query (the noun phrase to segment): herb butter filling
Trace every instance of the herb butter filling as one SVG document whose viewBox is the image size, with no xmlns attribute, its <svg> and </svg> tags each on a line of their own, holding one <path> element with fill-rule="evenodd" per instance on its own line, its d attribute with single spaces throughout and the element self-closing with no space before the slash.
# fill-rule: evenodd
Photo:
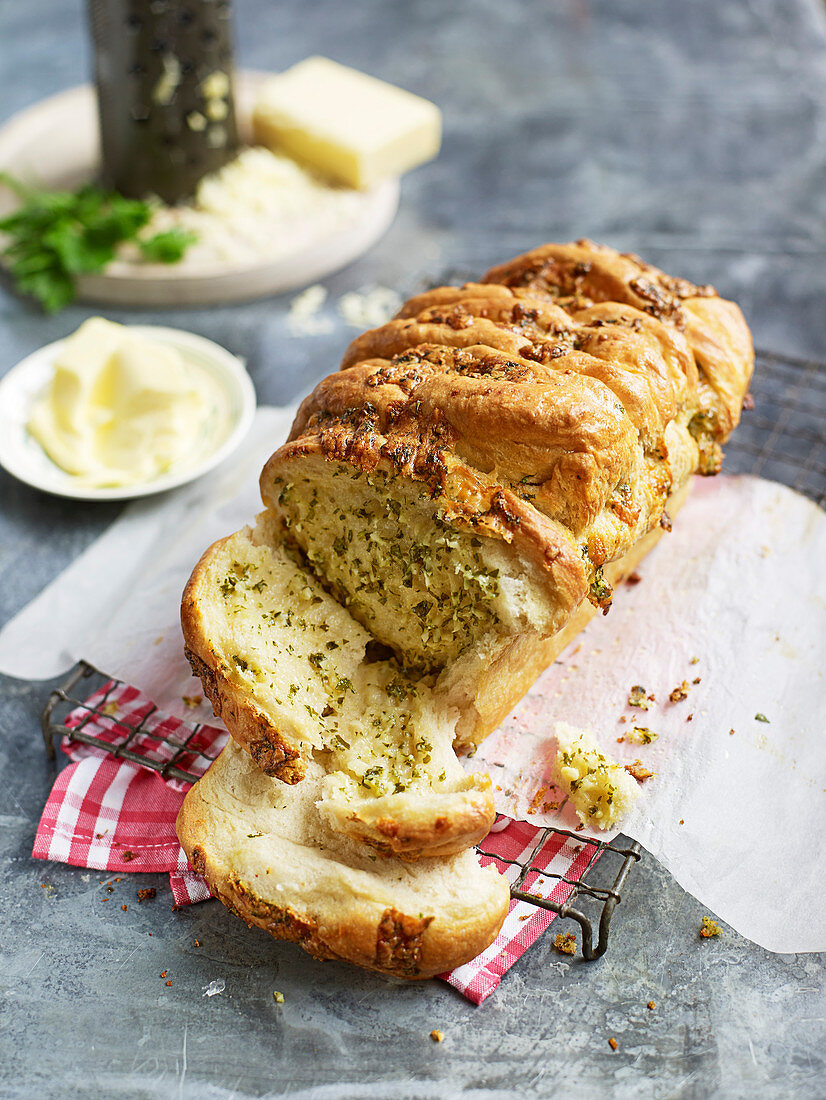
<svg viewBox="0 0 826 1100">
<path fill-rule="evenodd" d="M 348 610 L 376 639 L 393 648 L 403 666 L 431 671 L 441 669 L 486 635 L 518 632 L 519 626 L 513 619 L 514 594 L 526 587 L 524 568 L 513 561 L 513 555 L 495 539 L 482 538 L 445 520 L 438 503 L 424 486 L 380 473 L 369 474 L 341 465 L 325 464 L 327 469 L 309 469 L 294 478 L 276 477 L 274 494 L 287 537 L 300 547 L 310 566 Z"/>
<path fill-rule="evenodd" d="M 370 635 L 329 595 L 305 568 L 297 551 L 251 538 L 243 531 L 225 543 L 217 589 L 217 649 L 223 654 L 224 676 L 245 688 L 277 729 L 282 728 L 325 755 L 326 769 L 337 774 L 350 796 L 371 797 L 435 789 L 464 775 L 452 749 L 452 723 L 438 711 L 430 694 L 433 678 L 407 669 L 393 656 L 370 661 Z"/>
</svg>

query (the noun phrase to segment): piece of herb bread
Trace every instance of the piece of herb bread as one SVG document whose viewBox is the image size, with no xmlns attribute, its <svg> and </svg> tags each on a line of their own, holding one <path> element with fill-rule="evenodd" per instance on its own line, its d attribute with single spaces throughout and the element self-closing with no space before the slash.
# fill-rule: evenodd
<svg viewBox="0 0 826 1100">
<path fill-rule="evenodd" d="M 281 540 L 274 516 L 264 512 L 256 525 L 218 542 L 206 552 L 190 579 L 182 602 L 182 618 L 189 656 L 218 715 L 263 771 L 290 784 L 303 780 L 313 759 L 326 773 L 319 787 L 319 811 L 332 826 L 381 850 L 413 857 L 453 853 L 477 843 L 487 832 L 495 816 L 488 776 L 466 774 L 453 749 L 456 714 L 433 693 L 433 677 L 415 675 L 386 650 L 377 650 L 370 635 L 306 567 L 299 552 Z"/>
<path fill-rule="evenodd" d="M 178 818 L 178 834 L 193 869 L 205 876 L 213 893 L 235 914 L 278 938 L 295 942 L 319 959 L 341 959 L 399 978 L 429 978 L 470 960 L 493 941 L 508 911 L 508 882 L 491 866 L 482 869 L 474 852 L 408 863 L 394 857 L 379 856 L 331 828 L 323 813 L 325 770 L 317 761 L 309 760 L 303 782 L 290 785 L 265 775 L 232 739 L 214 765 L 187 794 Z"/>
</svg>

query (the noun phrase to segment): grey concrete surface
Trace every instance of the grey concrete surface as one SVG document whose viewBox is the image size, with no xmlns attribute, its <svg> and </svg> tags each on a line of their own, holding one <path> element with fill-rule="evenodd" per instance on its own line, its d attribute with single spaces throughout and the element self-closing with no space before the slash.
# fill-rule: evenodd
<svg viewBox="0 0 826 1100">
<path fill-rule="evenodd" d="M 826 1094 L 823 965 L 816 956 L 769 955 L 727 929 L 719 940 L 698 940 L 701 909 L 649 856 L 632 874 L 605 959 L 589 965 L 555 956 L 547 937 L 527 953 L 485 1005 L 476 1009 L 439 982 L 400 986 L 337 964 L 315 964 L 297 949 L 248 929 L 213 902 L 174 913 L 164 879 L 124 875 L 107 905 L 100 874 L 29 859 L 36 822 L 54 774 L 39 740 L 38 715 L 49 686 L 0 678 L 0 1093 L 5 1096 L 246 1097 L 277 1095 L 312 1097 L 820 1097 Z M 309 0 L 304 4 L 236 0 L 240 58 L 247 66 L 277 68 L 319 51 L 434 98 L 445 110 L 445 146 L 439 161 L 405 178 L 401 211 L 388 236 L 360 261 L 328 281 L 332 296 L 373 282 L 406 292 L 451 272 L 470 273 L 544 240 L 588 236 L 620 246 L 741 300 L 762 346 L 826 359 L 826 17 L 817 0 L 480 0 L 466 4 L 444 0 Z M 63 502 L 29 490 L 0 473 L 0 623 L 15 613 L 113 520 L 118 508 Z M 142 316 L 201 332 L 247 358 L 262 402 L 286 402 L 332 368 L 351 334 L 338 325 L 326 336 L 295 338 L 285 328 L 286 299 Z M 0 118 L 85 78 L 90 64 L 80 0 L 0 0 Z M 93 311 L 79 306 L 47 319 L 0 288 L 0 374 L 37 347 L 72 330 Z M 157 900 L 137 905 L 134 891 L 150 882 L 158 887 Z M 205 999 L 202 989 L 216 977 L 227 981 L 224 994 Z M 447 1036 L 438 1047 L 427 1036 L 435 1026 Z"/>
</svg>

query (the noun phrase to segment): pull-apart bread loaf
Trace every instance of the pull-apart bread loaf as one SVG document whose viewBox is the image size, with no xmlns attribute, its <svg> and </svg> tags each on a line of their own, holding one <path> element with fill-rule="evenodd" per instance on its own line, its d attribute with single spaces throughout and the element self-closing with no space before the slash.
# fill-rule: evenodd
<svg viewBox="0 0 826 1100">
<path fill-rule="evenodd" d="M 233 737 L 270 781 L 249 764 L 249 784 L 311 786 L 316 819 L 340 844 L 364 842 L 399 868 L 411 860 L 453 856 L 485 835 L 494 817 L 489 779 L 465 774 L 453 750 L 473 746 L 493 729 L 592 614 L 611 605 L 612 587 L 670 525 L 693 473 L 716 474 L 722 445 L 738 420 L 754 363 L 750 335 L 737 305 L 611 249 L 582 242 L 542 247 L 489 272 L 481 283 L 439 288 L 409 300 L 394 320 L 354 340 L 339 371 L 320 383 L 299 409 L 289 440 L 268 460 L 260 480 L 265 510 L 254 525 L 210 547 L 197 566 L 184 594 L 182 618 L 189 659 Z M 209 868 L 233 866 L 239 884 L 249 860 L 243 845 L 229 862 L 210 825 L 192 826 L 200 783 L 183 807 L 181 833 L 189 855 L 196 846 L 211 882 L 228 880 Z M 487 876 L 488 888 L 502 918 L 507 899 L 496 876 Z M 349 956 L 329 941 L 318 952 Z M 208 788 L 217 801 L 224 772 Z M 263 922 L 234 900 L 247 919 Z"/>
</svg>

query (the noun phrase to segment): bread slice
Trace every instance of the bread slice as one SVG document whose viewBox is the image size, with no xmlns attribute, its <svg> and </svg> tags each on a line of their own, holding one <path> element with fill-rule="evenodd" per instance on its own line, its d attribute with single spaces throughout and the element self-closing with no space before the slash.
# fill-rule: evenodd
<svg viewBox="0 0 826 1100">
<path fill-rule="evenodd" d="M 296 942 L 316 958 L 345 960 L 388 975 L 406 978 L 429 978 L 470 960 L 492 943 L 508 911 L 509 893 L 507 882 L 491 865 L 482 869 L 474 852 L 410 863 L 376 854 L 332 829 L 316 804 L 323 801 L 324 768 L 309 759 L 303 782 L 291 785 L 266 776 L 232 740 L 206 775 L 188 792 L 177 820 L 178 835 L 194 870 L 205 876 L 213 893 L 235 914 L 278 938 Z"/>
<path fill-rule="evenodd" d="M 433 678 L 413 676 L 392 654 L 374 652 L 371 636 L 303 564 L 300 554 L 282 541 L 274 517 L 264 512 L 256 525 L 218 542 L 205 553 L 185 588 L 181 615 L 189 656 L 215 709 L 235 737 L 265 773 L 292 784 L 305 778 L 312 763 L 326 773 L 318 785 L 319 811 L 329 825 L 380 850 L 413 857 L 451 854 L 477 843 L 486 834 L 495 817 L 489 778 L 465 773 L 452 748 L 458 712 L 441 702 L 433 690 Z"/>
</svg>

